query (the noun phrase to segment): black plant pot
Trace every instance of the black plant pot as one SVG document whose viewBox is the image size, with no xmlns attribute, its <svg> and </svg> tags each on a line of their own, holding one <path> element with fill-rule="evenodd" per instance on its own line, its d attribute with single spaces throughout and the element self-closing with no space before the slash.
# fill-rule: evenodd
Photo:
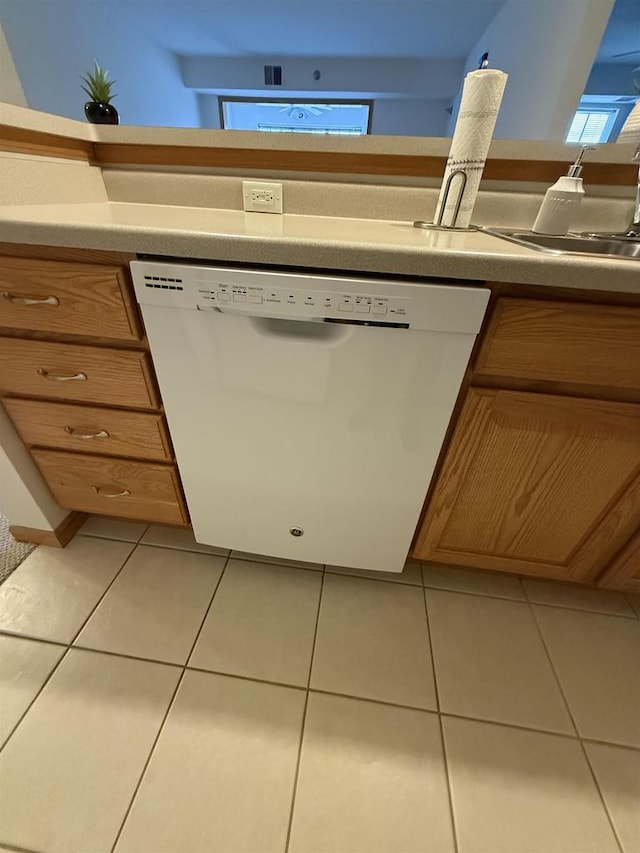
<svg viewBox="0 0 640 853">
<path fill-rule="evenodd" d="M 84 110 L 86 117 L 90 123 L 101 124 L 119 124 L 119 117 L 116 108 L 112 105 L 93 101 L 85 102 Z"/>
</svg>

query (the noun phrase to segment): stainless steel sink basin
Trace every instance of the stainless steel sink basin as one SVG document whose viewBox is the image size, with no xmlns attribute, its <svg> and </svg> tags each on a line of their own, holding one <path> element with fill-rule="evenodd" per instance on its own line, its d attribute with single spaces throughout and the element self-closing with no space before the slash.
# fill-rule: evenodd
<svg viewBox="0 0 640 853">
<path fill-rule="evenodd" d="M 565 253 L 615 257 L 630 259 L 640 259 L 640 241 L 624 238 L 581 235 L 555 236 L 539 234 L 521 229 L 517 230 L 500 228 L 483 228 L 485 232 L 521 245 L 557 256 Z"/>
</svg>

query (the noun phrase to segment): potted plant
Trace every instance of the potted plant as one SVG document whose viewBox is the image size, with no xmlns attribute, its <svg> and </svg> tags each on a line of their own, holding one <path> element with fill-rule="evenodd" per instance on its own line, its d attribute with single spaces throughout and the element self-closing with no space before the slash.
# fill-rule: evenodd
<svg viewBox="0 0 640 853">
<path fill-rule="evenodd" d="M 93 72 L 89 72 L 81 78 L 85 84 L 81 87 L 91 99 L 84 106 L 85 114 L 89 122 L 99 124 L 119 124 L 118 110 L 110 103 L 113 97 L 112 90 L 113 82 L 109 80 L 108 71 L 101 68 L 94 59 L 95 67 Z"/>
</svg>

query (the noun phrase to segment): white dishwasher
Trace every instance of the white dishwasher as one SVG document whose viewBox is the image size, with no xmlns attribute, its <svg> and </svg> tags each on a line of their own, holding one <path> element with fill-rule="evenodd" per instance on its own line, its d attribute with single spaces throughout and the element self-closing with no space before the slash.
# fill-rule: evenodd
<svg viewBox="0 0 640 853">
<path fill-rule="evenodd" d="M 448 281 L 425 284 L 383 279 L 231 268 L 162 261 L 133 261 L 131 266 L 137 299 L 140 304 L 197 542 L 290 559 L 394 572 L 402 570 L 489 295 L 489 290 Z"/>
</svg>

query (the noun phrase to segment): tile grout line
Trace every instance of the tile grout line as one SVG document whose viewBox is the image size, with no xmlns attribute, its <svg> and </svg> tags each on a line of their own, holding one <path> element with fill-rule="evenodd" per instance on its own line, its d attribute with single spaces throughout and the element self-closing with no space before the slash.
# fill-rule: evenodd
<svg viewBox="0 0 640 853">
<path fill-rule="evenodd" d="M 635 614 L 637 619 L 640 619 L 640 610 L 636 610 L 630 593 L 621 592 Z"/>
<path fill-rule="evenodd" d="M 203 618 L 197 631 L 193 642 L 183 665 L 184 670 L 197 668 L 188 666 L 192 657 L 214 602 L 217 593 L 221 585 L 231 558 L 228 555 L 226 558 L 218 580 L 213 591 L 210 601 L 205 611 Z"/>
<path fill-rule="evenodd" d="M 121 652 L 115 652 L 110 650 L 77 644 L 69 648 L 76 650 L 90 653 L 122 658 L 127 660 L 131 660 L 146 663 L 182 669 L 187 667 L 183 664 L 177 663 L 174 661 L 163 660 L 158 658 L 148 658 Z"/>
<path fill-rule="evenodd" d="M 111 853 L 115 851 L 140 789 L 156 748 L 176 699 L 180 688 L 188 671 L 187 664 L 195 648 L 226 570 L 229 560 L 228 556 L 219 577 L 214 589 L 209 603 L 206 609 L 186 660 L 182 666 L 182 670 L 162 719 L 137 783 L 134 789 L 129 803 L 111 848 Z"/>
<path fill-rule="evenodd" d="M 422 583 L 412 583 L 409 581 L 391 579 L 387 577 L 374 577 L 367 575 L 358 574 L 347 571 L 337 571 L 334 569 L 326 569 L 326 573 L 337 576 L 347 577 L 386 583 L 420 589 L 422 587 Z"/>
<path fill-rule="evenodd" d="M 525 602 L 532 606 L 544 607 L 557 609 L 568 610 L 575 612 L 584 613 L 601 616 L 606 616 L 630 620 L 638 619 L 634 612 L 630 613 L 620 613 L 604 610 L 589 609 L 587 608 L 549 602 L 544 602 L 529 598 L 525 587 Z M 626 602 L 626 597 L 623 597 Z"/>
<path fill-rule="evenodd" d="M 175 668 L 184 668 L 196 672 L 281 687 L 291 690 L 306 691 L 306 687 L 294 683 L 282 682 L 197 666 L 185 665 L 164 660 L 148 658 L 79 645 L 70 646 L 66 644 L 4 632 L 0 634 L 16 639 L 25 639 L 57 646 L 66 650 L 72 649 L 93 654 L 100 654 Z M 499 726 L 576 740 L 580 737 L 575 734 L 527 726 L 493 718 L 486 718 L 451 712 L 441 711 L 442 716 Z M 439 713 L 436 709 L 393 702 L 372 697 L 345 693 L 318 688 L 309 688 L 309 692 L 376 704 L 426 713 Z M 632 744 L 594 738 L 582 737 L 582 741 L 638 752 L 640 747 Z"/>
<path fill-rule="evenodd" d="M 30 710 L 41 695 L 43 691 L 68 655 L 73 646 L 73 643 L 95 611 L 106 594 L 122 571 L 124 567 L 137 547 L 134 543 L 133 547 L 95 605 L 91 610 L 88 617 L 84 620 L 80 628 L 73 636 L 70 642 L 66 644 L 66 649 L 41 686 L 2 744 L 0 746 L 0 753 L 2 752 L 16 732 Z M 57 642 L 56 645 L 62 645 Z"/>
<path fill-rule="evenodd" d="M 608 611 L 591 609 L 563 604 L 536 601 L 528 598 L 525 590 L 523 590 L 523 598 L 474 591 L 441 586 L 437 586 L 425 584 L 423 588 L 443 592 L 447 592 L 455 594 L 477 597 L 485 597 L 493 600 L 508 601 L 523 604 L 527 604 L 550 608 L 590 614 L 610 616 L 616 618 L 629 619 L 633 620 L 639 618 L 633 613 L 627 614 Z M 520 582 L 522 578 L 517 578 Z"/>
<path fill-rule="evenodd" d="M 429 616 L 427 597 L 427 589 L 423 585 L 423 599 L 427 630 L 435 693 L 438 723 L 446 783 L 454 849 L 454 853 L 458 853 L 459 849 L 458 839 L 453 802 L 453 796 L 449 769 L 449 765 L 444 736 L 444 729 L 436 671 L 434 649 Z"/>
<path fill-rule="evenodd" d="M 119 828 L 111 848 L 111 853 L 114 851 L 119 841 L 124 828 L 149 765 L 159 739 L 162 733 L 167 720 L 176 700 L 178 692 L 186 674 L 187 670 L 183 667 L 172 694 L 149 752 L 142 769 L 141 774 L 135 787 Z"/>
<path fill-rule="evenodd" d="M 324 566 L 322 572 L 320 591 L 318 601 L 314 634 L 311 651 L 303 711 L 301 722 L 300 734 L 292 790 L 290 809 L 284 851 L 288 853 L 290 844 L 300 767 L 309 700 L 311 678 L 318 632 L 320 613 L 323 595 L 326 572 L 326 566 Z"/>
<path fill-rule="evenodd" d="M 637 751 L 638 747 L 607 741 L 601 741 L 591 738 L 581 738 L 543 635 L 532 605 L 551 607 L 589 613 L 596 615 L 618 616 L 624 618 L 631 618 L 620 614 L 607 613 L 539 602 L 533 602 L 526 596 L 525 601 L 459 590 L 449 590 L 439 587 L 430 587 L 422 586 L 431 654 L 437 709 L 449 796 L 449 801 L 455 846 L 458 851 L 448 766 L 442 720 L 443 716 L 450 716 L 525 730 L 578 739 L 610 824 L 617 843 L 622 851 L 622 846 L 585 748 L 584 741 L 598 743 Z M 575 736 L 517 725 L 494 720 L 488 720 L 453 714 L 446 714 L 441 710 L 436 674 L 427 600 L 427 589 L 433 589 L 502 600 L 509 600 L 527 604 L 533 614 L 535 623 L 557 683 L 575 731 Z M 230 560 L 233 559 L 230 554 L 226 556 L 224 565 L 193 643 L 185 664 L 175 664 L 170 662 L 133 656 L 73 645 L 135 552 L 141 541 L 135 543 L 125 540 L 116 540 L 110 537 L 92 537 L 109 541 L 121 541 L 134 546 L 70 642 L 64 643 L 0 630 L 0 634 L 56 646 L 65 650 L 22 715 L 0 747 L 1 752 L 23 721 L 26 715 L 48 684 L 72 648 L 95 653 L 100 653 L 157 664 L 181 668 L 182 672 L 179 678 L 158 731 L 151 748 L 114 843 L 112 850 L 117 846 L 134 803 L 169 715 L 175 703 L 179 689 L 188 670 L 264 683 L 273 684 L 291 689 L 305 690 L 305 698 L 296 766 L 286 845 L 288 851 L 293 821 L 293 816 L 301 759 L 309 698 L 311 693 L 344 696 L 356 700 L 421 711 L 429 713 L 429 709 L 406 706 L 362 696 L 353 696 L 314 689 L 310 685 L 319 624 L 319 620 L 326 573 L 337 575 L 347 575 L 342 572 L 332 572 L 325 567 L 321 571 L 322 577 L 316 617 L 316 621 L 306 688 L 299 686 L 253 678 L 189 666 L 190 660 L 212 606 Z M 363 578 L 414 587 L 419 585 L 387 580 L 383 578 Z M 15 848 L 16 852 L 23 850 L 27 853 L 33 853 L 25 848 Z M 185 549 L 170 548 L 170 550 L 184 553 Z M 362 579 L 359 575 L 348 575 Z M 270 563 L 264 565 L 279 565 Z"/>
<path fill-rule="evenodd" d="M 149 525 L 138 540 L 124 539 L 117 537 L 83 533 L 80 531 L 75 535 L 79 536 L 104 541 L 121 542 L 126 544 L 137 545 L 175 551 L 183 553 L 192 553 L 201 554 L 207 556 L 217 556 L 226 559 L 230 558 L 230 549 L 217 548 L 217 546 L 207 546 L 218 550 L 211 552 L 189 547 L 180 547 L 173 545 L 158 544 L 151 542 L 144 542 L 143 539 L 151 525 Z"/>
<path fill-rule="evenodd" d="M 51 680 L 53 676 L 56 672 L 69 653 L 70 648 L 69 645 L 54 666 L 49 674 L 33 698 L 19 718 L 3 742 L 0 746 L 0 754 L 1 754 L 24 720 L 26 716 Z"/>
<path fill-rule="evenodd" d="M 137 543 L 127 543 L 133 545 L 132 549 L 96 603 L 82 623 L 80 627 L 75 633 L 69 643 L 69 647 L 73 647 L 73 645 L 92 617 L 104 599 L 107 594 L 114 584 L 135 552 L 138 546 Z"/>
<path fill-rule="evenodd" d="M 14 639 L 23 639 L 27 641 L 56 646 L 64 648 L 70 648 L 70 644 L 63 641 L 47 639 L 28 634 L 13 632 L 6 629 L 0 629 L 0 637 L 6 637 Z"/>
<path fill-rule="evenodd" d="M 295 690 L 301 692 L 307 692 L 307 688 L 299 684 L 284 682 L 274 681 L 254 676 L 249 676 L 221 670 L 213 670 L 198 666 L 187 665 L 185 668 L 190 671 L 213 675 L 239 680 L 247 681 L 258 684 L 264 684 L 277 687 L 281 687 L 290 690 Z M 152 661 L 150 662 L 158 663 L 158 661 Z"/>
<path fill-rule="evenodd" d="M 640 752 L 640 746 L 630 744 L 604 740 L 593 737 L 581 736 L 580 739 L 583 743 L 606 746 L 634 752 Z"/>
<path fill-rule="evenodd" d="M 557 671 L 533 606 L 529 601 L 529 606 L 549 663 L 571 721 L 576 733 L 578 742 L 589 771 L 602 805 L 613 835 L 621 853 L 625 853 L 624 848 L 620 839 L 611 814 L 607 805 L 594 770 L 581 737 L 580 733 Z"/>
<path fill-rule="evenodd" d="M 523 582 L 525 580 L 546 580 L 542 578 L 520 576 L 505 572 L 498 575 L 518 580 L 522 593 L 522 598 L 486 592 L 478 592 L 473 590 L 434 585 L 426 582 L 424 572 L 422 572 L 423 588 L 429 589 L 501 600 L 513 601 L 541 606 L 594 614 L 611 616 L 628 619 L 640 619 L 640 613 L 636 612 L 629 598 L 629 594 L 621 590 L 602 590 L 598 588 L 590 587 L 585 587 L 597 593 L 601 592 L 605 595 L 610 594 L 616 594 L 622 596 L 629 605 L 632 612 L 628 613 L 615 612 L 552 602 L 537 601 L 529 597 L 527 590 Z M 494 575 L 493 572 L 471 569 L 479 574 Z M 374 580 L 385 580 L 382 578 L 370 578 Z M 583 588 L 580 584 L 575 586 Z"/>
<path fill-rule="evenodd" d="M 197 666 L 186 665 L 159 659 L 148 658 L 86 646 L 69 645 L 38 639 L 34 640 L 47 645 L 55 645 L 67 650 L 71 649 L 96 654 L 100 654 L 180 669 L 185 668 L 191 671 L 285 688 L 290 690 L 307 691 L 306 687 L 294 683 L 282 682 Z M 440 711 L 441 716 L 516 729 L 522 731 L 534 732 L 574 740 L 580 739 L 575 733 L 560 732 L 549 729 L 543 729 L 491 718 L 478 717 L 454 712 Z M 323 695 L 333 696 L 407 710 L 436 714 L 440 713 L 436 709 L 398 703 L 366 696 L 344 693 L 318 688 L 308 688 L 308 692 Z M 582 741 L 638 752 L 640 747 L 631 744 L 584 737 Z M 22 635 L 5 633 L 5 635 L 15 639 L 33 639 Z"/>
</svg>

